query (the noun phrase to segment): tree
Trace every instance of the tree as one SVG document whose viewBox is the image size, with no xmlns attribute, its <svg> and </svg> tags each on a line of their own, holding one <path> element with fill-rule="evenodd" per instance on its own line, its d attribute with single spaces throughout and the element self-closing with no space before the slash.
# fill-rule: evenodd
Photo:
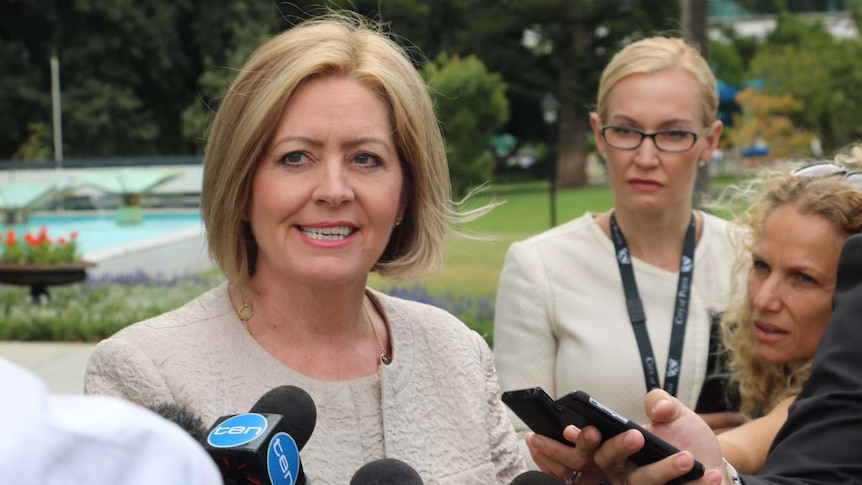
<svg viewBox="0 0 862 485">
<path fill-rule="evenodd" d="M 50 44 L 42 39 L 51 38 L 50 22 L 45 13 L 37 10 L 37 0 L 0 1 L 0 73 L 0 125 L 0 159 L 9 158 L 16 152 L 20 152 L 31 136 L 29 126 L 36 125 L 51 126 L 50 76 L 49 72 Z"/>
<path fill-rule="evenodd" d="M 827 151 L 838 149 L 862 135 L 862 93 L 858 88 L 862 83 L 862 67 L 856 60 L 862 56 L 862 42 L 858 39 L 837 39 L 832 37 L 820 22 L 808 23 L 794 14 L 780 14 L 776 30 L 767 39 L 767 44 L 760 49 L 751 64 L 752 74 L 764 80 L 764 91 L 771 95 L 791 94 L 805 108 L 792 113 L 791 118 L 795 126 L 819 134 Z"/>
<path fill-rule="evenodd" d="M 429 85 L 434 96 L 435 106 L 445 137 L 453 192 L 461 196 L 472 186 L 479 185 L 489 180 L 492 176 L 494 161 L 489 150 L 493 136 L 508 119 L 508 104 L 505 94 L 505 84 L 499 74 L 488 72 L 483 63 L 474 56 L 465 57 L 449 56 L 444 53 L 439 55 L 435 61 L 425 65 L 422 72 Z"/>
<path fill-rule="evenodd" d="M 770 95 L 759 92 L 751 87 L 737 94 L 737 101 L 742 107 L 742 112 L 734 115 L 734 128 L 729 133 L 729 140 L 732 145 L 738 147 L 746 147 L 762 139 L 769 147 L 769 155 L 771 159 L 793 158 L 810 156 L 809 144 L 813 136 L 809 131 L 795 127 L 792 122 L 791 115 L 802 110 L 802 105 L 790 95 Z"/>
<path fill-rule="evenodd" d="M 88 0 L 8 0 L 0 5 L 0 62 L 4 75 L 0 81 L 0 157 L 7 158 L 28 139 L 27 126 L 34 123 L 51 126 L 49 58 L 56 52 L 60 59 L 65 153 L 72 157 L 196 153 L 201 151 L 200 134 L 183 127 L 192 117 L 183 115 L 188 106 L 198 102 L 197 76 L 209 66 L 224 66 L 241 41 L 257 35 L 252 42 L 257 43 L 276 30 L 282 18 L 271 4 L 246 0 L 207 2 L 203 0 L 178 0 L 166 3 L 155 0 L 96 2 Z"/>
</svg>

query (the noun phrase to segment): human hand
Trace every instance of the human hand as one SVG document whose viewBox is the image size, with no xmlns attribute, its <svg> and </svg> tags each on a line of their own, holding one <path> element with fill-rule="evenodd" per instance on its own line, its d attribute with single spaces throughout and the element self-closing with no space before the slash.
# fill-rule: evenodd
<svg viewBox="0 0 862 485">
<path fill-rule="evenodd" d="M 699 413 L 698 416 L 709 425 L 715 434 L 719 434 L 723 432 L 737 427 L 746 422 L 747 418 L 741 412 L 720 412 L 718 413 Z"/>
<path fill-rule="evenodd" d="M 601 472 L 592 460 L 592 451 L 585 453 L 581 452 L 579 448 L 562 444 L 553 439 L 530 432 L 524 437 L 534 461 L 543 472 L 561 479 L 568 484 L 589 485 L 598 484 L 602 477 Z M 564 428 L 563 436 L 574 444 L 583 433 L 577 427 L 570 425 Z M 592 427 L 592 433 L 597 434 L 597 430 Z"/>
<path fill-rule="evenodd" d="M 587 427 L 580 433 L 576 442 L 576 449 L 584 455 L 592 454 L 595 465 L 600 468 L 608 481 L 615 484 L 640 485 L 663 484 L 683 475 L 692 469 L 696 456 L 707 469 L 703 477 L 691 483 L 705 485 L 731 484 L 731 480 L 722 460 L 720 447 L 710 427 L 691 410 L 662 390 L 654 390 L 648 394 L 645 407 L 651 422 L 644 427 L 683 451 L 650 465 L 639 467 L 627 459 L 644 446 L 644 437 L 639 431 L 629 430 L 602 443 L 598 430 Z M 594 430 L 599 439 L 591 435 Z"/>
</svg>

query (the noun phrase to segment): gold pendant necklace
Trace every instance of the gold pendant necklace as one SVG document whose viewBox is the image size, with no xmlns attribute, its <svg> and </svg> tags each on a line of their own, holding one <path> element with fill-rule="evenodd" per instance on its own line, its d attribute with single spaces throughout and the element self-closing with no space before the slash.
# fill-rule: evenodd
<svg viewBox="0 0 862 485">
<path fill-rule="evenodd" d="M 254 311 L 251 304 L 243 300 L 241 306 L 235 311 L 238 317 L 245 327 L 250 336 L 254 339 L 254 335 L 250 327 L 249 321 L 253 315 Z"/>
<path fill-rule="evenodd" d="M 387 353 L 369 311 L 363 300 L 363 306 L 364 312 L 375 336 L 381 351 L 379 358 L 379 364 L 388 365 L 392 362 L 391 358 Z M 250 320 L 254 314 L 254 310 L 251 304 L 245 301 L 243 301 L 239 308 L 236 309 L 236 313 L 240 321 L 242 322 L 250 336 L 255 337 L 250 326 Z"/>
</svg>

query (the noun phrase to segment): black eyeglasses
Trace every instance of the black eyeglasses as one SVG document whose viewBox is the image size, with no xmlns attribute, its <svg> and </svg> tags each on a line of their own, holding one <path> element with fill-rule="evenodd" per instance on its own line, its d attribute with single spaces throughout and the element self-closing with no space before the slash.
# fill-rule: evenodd
<svg viewBox="0 0 862 485">
<path fill-rule="evenodd" d="M 849 171 L 844 167 L 838 164 L 830 162 L 819 162 L 806 165 L 798 168 L 791 171 L 791 175 L 808 178 L 818 178 L 838 176 L 842 176 L 843 180 L 849 183 L 858 189 L 862 191 L 862 172 Z"/>
<path fill-rule="evenodd" d="M 671 153 L 678 153 L 690 150 L 698 140 L 709 128 L 699 132 L 684 130 L 662 130 L 650 133 L 632 127 L 616 125 L 610 125 L 601 127 L 601 134 L 606 143 L 612 147 L 623 150 L 633 150 L 638 148 L 646 137 L 652 138 L 653 143 L 658 150 Z"/>
</svg>

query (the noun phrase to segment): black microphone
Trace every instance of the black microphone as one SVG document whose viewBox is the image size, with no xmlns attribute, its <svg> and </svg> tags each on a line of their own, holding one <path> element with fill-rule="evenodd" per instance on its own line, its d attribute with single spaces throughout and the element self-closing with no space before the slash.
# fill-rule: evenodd
<svg viewBox="0 0 862 485">
<path fill-rule="evenodd" d="M 174 403 L 161 403 L 148 408 L 152 411 L 161 416 L 161 417 L 178 425 L 198 442 L 202 442 L 207 434 L 207 430 L 201 418 L 188 408 Z"/>
<path fill-rule="evenodd" d="M 359 468 L 348 485 L 423 485 L 423 482 L 418 472 L 405 462 L 391 458 L 387 458 L 369 462 Z"/>
<path fill-rule="evenodd" d="M 550 475 L 537 471 L 528 471 L 518 475 L 511 483 L 511 485 L 562 485 L 566 483 Z"/>
<path fill-rule="evenodd" d="M 210 429 L 202 443 L 205 449 L 216 462 L 226 485 L 306 485 L 307 481 L 300 462 L 299 452 L 309 439 L 316 423 L 316 406 L 307 392 L 295 386 L 280 386 L 269 391 L 257 401 L 248 413 L 219 417 Z"/>
</svg>

